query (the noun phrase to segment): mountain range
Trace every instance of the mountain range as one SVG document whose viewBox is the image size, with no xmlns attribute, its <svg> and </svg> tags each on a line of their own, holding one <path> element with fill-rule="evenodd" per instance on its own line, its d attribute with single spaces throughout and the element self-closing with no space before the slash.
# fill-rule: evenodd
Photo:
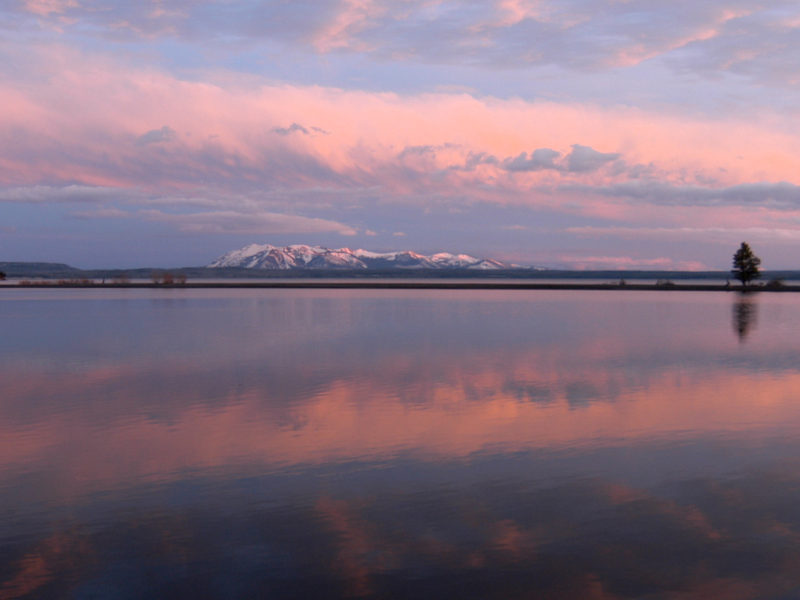
<svg viewBox="0 0 800 600">
<path fill-rule="evenodd" d="M 438 253 L 431 255 L 423 255 L 409 250 L 379 253 L 361 249 L 353 250 L 347 248 L 331 249 L 319 246 L 295 245 L 279 247 L 268 244 L 251 244 L 240 249 L 227 252 L 207 266 L 211 268 L 233 267 L 278 270 L 315 269 L 459 269 L 486 270 L 517 268 L 517 266 L 491 259 L 478 258 L 465 254 Z"/>
</svg>

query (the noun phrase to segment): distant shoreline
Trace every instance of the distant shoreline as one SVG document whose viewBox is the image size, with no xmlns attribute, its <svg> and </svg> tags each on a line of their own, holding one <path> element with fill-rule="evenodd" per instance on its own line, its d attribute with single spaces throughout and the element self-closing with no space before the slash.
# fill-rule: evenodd
<svg viewBox="0 0 800 600">
<path fill-rule="evenodd" d="M 194 282 L 167 284 L 147 282 L 125 283 L 97 283 L 40 281 L 0 285 L 0 290 L 28 289 L 168 289 L 172 290 L 189 289 L 366 289 L 457 290 L 549 290 L 602 291 L 653 291 L 668 292 L 685 291 L 758 293 L 763 292 L 800 292 L 800 285 L 756 285 L 746 288 L 737 285 L 686 283 L 646 284 L 613 282 L 607 283 L 563 283 L 488 281 L 439 281 L 423 280 L 408 282 L 355 280 L 343 281 L 277 281 L 261 280 L 249 282 Z"/>
</svg>

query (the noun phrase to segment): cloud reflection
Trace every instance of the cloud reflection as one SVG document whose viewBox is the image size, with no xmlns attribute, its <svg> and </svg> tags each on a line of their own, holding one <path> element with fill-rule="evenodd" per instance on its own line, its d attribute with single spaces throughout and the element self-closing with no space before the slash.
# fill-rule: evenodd
<svg viewBox="0 0 800 600">
<path fill-rule="evenodd" d="M 275 597 L 391 597 L 400 595 L 426 599 L 454 594 L 469 598 L 543 597 L 565 599 L 605 598 L 622 599 L 664 594 L 677 598 L 715 598 L 728 599 L 789 596 L 799 583 L 800 479 L 796 463 L 784 463 L 769 471 L 719 480 L 704 478 L 681 481 L 671 489 L 658 492 L 600 480 L 584 480 L 549 486 L 464 485 L 455 491 L 430 486 L 354 499 L 343 489 L 321 495 L 315 504 L 252 505 L 252 490 L 228 497 L 229 511 L 211 513 L 206 506 L 183 508 L 165 506 L 157 513 L 138 508 L 108 516 L 99 526 L 66 529 L 29 547 L 6 547 L 7 579 L 0 585 L 2 599 L 32 593 L 66 596 L 90 590 L 133 597 L 157 594 L 185 594 L 202 587 L 209 597 L 224 592 L 237 598 L 259 593 Z"/>
<path fill-rule="evenodd" d="M 790 301 L 783 295 L 760 299 L 764 317 L 745 354 L 731 333 L 729 295 L 575 295 L 342 293 L 150 295 L 73 300 L 33 293 L 3 306 L 5 339 L 0 340 L 0 492 L 8 518 L 0 535 L 0 598 L 97 595 L 137 598 L 176 595 L 247 597 L 466 597 L 639 598 L 660 593 L 679 598 L 746 598 L 758 594 L 789 594 L 800 582 L 800 473 L 796 432 L 800 429 L 800 373 L 796 367 Z"/>
<path fill-rule="evenodd" d="M 0 474 L 35 468 L 50 472 L 66 496 L 148 480 L 179 480 L 186 472 L 256 464 L 268 470 L 366 459 L 384 461 L 404 456 L 427 461 L 450 460 L 485 452 L 505 453 L 547 448 L 591 448 L 684 436 L 779 435 L 800 426 L 800 410 L 795 401 L 800 388 L 800 374 L 784 373 L 779 379 L 723 369 L 694 373 L 681 369 L 632 378 L 608 371 L 605 365 L 582 364 L 579 371 L 564 371 L 538 351 L 517 356 L 502 367 L 493 362 L 482 367 L 459 356 L 439 360 L 428 370 L 420 372 L 414 363 L 399 363 L 393 354 L 371 364 L 368 369 L 343 375 L 304 373 L 302 368 L 288 374 L 247 370 L 234 373 L 198 371 L 183 363 L 152 369 L 106 369 L 37 380 L 33 375 L 18 382 L 6 372 L 4 397 L 0 403 L 6 417 L 0 428 Z M 64 389 L 75 399 L 68 410 L 57 408 L 65 403 Z"/>
</svg>

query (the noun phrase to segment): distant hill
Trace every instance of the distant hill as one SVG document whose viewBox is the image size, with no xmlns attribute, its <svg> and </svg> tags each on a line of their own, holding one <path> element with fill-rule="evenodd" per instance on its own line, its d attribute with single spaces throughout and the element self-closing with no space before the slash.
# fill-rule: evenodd
<svg viewBox="0 0 800 600">
<path fill-rule="evenodd" d="M 0 262 L 0 270 L 6 273 L 9 278 L 78 279 L 111 279 L 124 277 L 131 279 L 150 279 L 153 274 L 169 272 L 175 275 L 185 275 L 188 280 L 207 279 L 332 278 L 466 278 L 474 279 L 491 278 L 525 279 L 538 280 L 546 279 L 603 280 L 702 280 L 706 279 L 724 280 L 730 277 L 730 271 L 628 271 L 610 270 L 580 271 L 519 268 L 475 269 L 460 267 L 446 267 L 402 269 L 394 267 L 366 269 L 362 268 L 270 269 L 242 267 L 198 267 L 107 269 L 84 270 L 62 263 L 32 262 Z M 766 282 L 775 279 L 800 281 L 800 270 L 764 271 L 759 281 Z"/>
<path fill-rule="evenodd" d="M 68 278 L 80 276 L 83 271 L 63 263 L 35 262 L 0 262 L 0 271 L 4 272 L 8 277 L 32 277 L 55 278 Z"/>
</svg>

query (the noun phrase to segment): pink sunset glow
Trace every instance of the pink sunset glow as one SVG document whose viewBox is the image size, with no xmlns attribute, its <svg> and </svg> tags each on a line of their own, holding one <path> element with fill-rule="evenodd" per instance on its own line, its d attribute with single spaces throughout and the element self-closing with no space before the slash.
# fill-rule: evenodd
<svg viewBox="0 0 800 600">
<path fill-rule="evenodd" d="M 98 248 L 108 243 L 99 232 L 114 226 L 126 241 L 158 231 L 176 234 L 167 264 L 189 259 L 204 265 L 220 250 L 250 242 L 352 244 L 383 250 L 396 248 L 399 229 L 416 251 L 455 250 L 516 259 L 524 264 L 625 265 L 724 267 L 743 230 L 779 228 L 787 234 L 765 240 L 760 252 L 778 268 L 794 266 L 786 257 L 800 233 L 800 145 L 794 108 L 795 84 L 777 72 L 787 66 L 763 47 L 768 37 L 797 29 L 798 16 L 721 1 L 675 15 L 673 3 L 605 7 L 605 2 L 586 0 L 582 11 L 547 2 L 499 2 L 473 15 L 462 31 L 451 17 L 457 3 L 443 2 L 428 10 L 422 3 L 324 2 L 314 24 L 284 6 L 267 7 L 261 35 L 231 16 L 218 32 L 199 8 L 214 9 L 211 2 L 178 11 L 116 3 L 102 15 L 78 1 L 27 1 L 3 10 L 30 39 L 12 35 L 0 45 L 4 66 L 0 70 L 0 198 L 9 232 L 0 247 L 8 257 L 22 259 L 34 239 L 40 258 L 70 256 L 38 223 L 45 212 L 56 227 Z M 549 30 L 558 42 L 546 49 L 533 42 L 521 58 L 513 52 L 520 29 L 533 26 Z M 454 36 L 465 49 L 460 58 L 415 37 L 413 26 Z M 750 27 L 751 52 L 725 53 L 739 31 Z M 658 229 L 659 245 L 632 244 L 632 238 Z M 630 32 L 620 24 L 628 18 L 642 18 L 642 32 Z M 239 49 L 225 48 L 215 41 L 217 35 L 238 38 Z M 202 239 L 208 255 L 177 250 Z M 211 42 L 202 47 L 191 31 L 206 30 Z M 284 32 L 273 29 L 269 15 L 291 24 Z M 605 49 L 596 44 L 597 31 L 615 41 Z M 712 231 L 713 237 L 698 234 L 686 244 L 687 231 Z M 670 15 L 672 29 L 658 26 L 658 17 Z M 125 258 L 137 265 L 148 261 L 146 255 Z M 407 39 L 390 23 L 407 24 Z M 109 261 L 123 248 L 108 248 Z M 509 236 L 510 224 L 522 227 Z"/>
</svg>

